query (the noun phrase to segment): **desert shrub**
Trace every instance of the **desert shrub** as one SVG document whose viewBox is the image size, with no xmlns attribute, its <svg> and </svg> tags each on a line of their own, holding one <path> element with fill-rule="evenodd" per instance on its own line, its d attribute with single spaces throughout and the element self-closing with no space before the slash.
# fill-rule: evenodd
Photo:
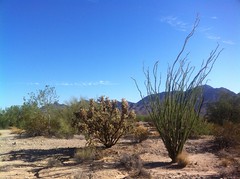
<svg viewBox="0 0 240 179">
<path fill-rule="evenodd" d="M 57 158 L 55 157 L 50 158 L 48 160 L 47 167 L 59 167 L 63 165 L 61 161 Z"/>
<path fill-rule="evenodd" d="M 182 168 L 186 167 L 189 163 L 188 157 L 186 152 L 184 152 L 180 153 L 177 157 L 177 162 L 178 166 Z"/>
<path fill-rule="evenodd" d="M 25 130 L 17 128 L 18 127 L 10 127 L 11 133 L 12 134 L 16 134 L 21 135 L 26 132 Z"/>
<path fill-rule="evenodd" d="M 56 109 L 55 105 L 58 101 L 58 96 L 57 96 L 55 88 L 49 86 L 47 84 L 43 90 L 38 90 L 37 93 L 32 93 L 34 92 L 29 93 L 29 98 L 24 98 L 24 103 L 22 106 L 22 113 L 21 117 L 24 122 L 24 128 L 28 134 L 32 136 L 41 135 L 51 135 L 52 126 L 51 125 L 51 120 L 53 117 L 54 112 Z"/>
<path fill-rule="evenodd" d="M 120 159 L 120 163 L 128 172 L 129 170 L 129 177 L 132 178 L 151 178 L 150 172 L 149 174 L 143 167 L 143 162 L 139 155 L 137 154 L 128 155 L 130 154 L 124 154 Z"/>
<path fill-rule="evenodd" d="M 0 129 L 5 129 L 9 127 L 9 121 L 6 117 L 5 115 L 5 111 L 3 110 L 1 110 L 0 113 Z"/>
<path fill-rule="evenodd" d="M 125 154 L 120 158 L 120 162 L 126 169 L 130 171 L 131 170 L 136 170 L 134 169 L 140 170 L 141 170 L 141 169 L 143 166 L 142 160 L 138 154 L 128 155 L 129 154 Z"/>
<path fill-rule="evenodd" d="M 240 132 L 239 127 L 240 129 L 240 123 L 236 124 L 235 124 L 231 122 L 225 122 L 222 126 L 218 125 L 215 125 L 214 128 L 214 132 L 213 130 L 215 137 L 215 144 L 217 144 L 218 148 L 221 149 L 231 147 L 235 147 L 240 145 Z"/>
<path fill-rule="evenodd" d="M 140 125 L 138 126 L 133 129 L 133 133 L 134 141 L 140 143 L 145 140 L 149 137 L 149 133 L 148 128 L 143 126 L 144 125 Z"/>
<path fill-rule="evenodd" d="M 21 110 L 22 112 L 21 106 L 14 105 L 14 106 L 9 107 L 4 110 L 1 110 L 0 113 L 0 128 L 7 128 L 11 126 L 21 127 Z"/>
<path fill-rule="evenodd" d="M 240 167 L 239 169 L 240 164 L 238 159 L 232 156 L 227 156 L 230 154 L 222 156 L 221 155 L 221 160 L 220 165 L 226 168 L 222 168 L 220 172 L 220 177 L 223 178 L 240 178 Z M 239 149 L 238 150 L 239 152 Z"/>
<path fill-rule="evenodd" d="M 1 118 L 0 121 L 0 129 L 5 129 L 9 127 L 9 121 L 8 121 L 3 118 Z"/>
<path fill-rule="evenodd" d="M 58 105 L 58 97 L 56 94 L 55 88 L 47 85 L 43 90 L 38 90 L 37 93 L 29 93 L 29 98 L 24 98 L 24 103 L 21 107 L 20 120 L 19 118 L 20 124 L 19 127 L 25 129 L 27 134 L 30 136 L 54 136 L 62 138 L 68 138 L 72 137 L 75 132 L 71 125 L 71 121 L 68 115 L 72 111 L 67 111 L 67 107 L 61 106 Z"/>
<path fill-rule="evenodd" d="M 152 122 L 151 118 L 149 117 L 151 116 L 145 115 L 137 115 L 136 117 L 136 121 L 140 122 L 138 121 L 147 122 Z"/>
<path fill-rule="evenodd" d="M 72 98 L 72 99 L 65 103 L 68 105 L 60 112 L 62 112 L 62 116 L 65 120 L 67 123 L 71 125 L 72 130 L 74 130 L 74 133 L 81 133 L 82 131 L 79 127 L 79 119 L 76 117 L 75 112 L 82 108 L 88 108 L 89 106 L 89 104 L 87 100 L 83 98 L 78 99 L 76 98 Z"/>
<path fill-rule="evenodd" d="M 25 118 L 24 126 L 23 127 L 26 132 L 28 136 L 39 136 L 43 135 L 44 136 L 48 135 L 48 119 L 47 119 L 43 116 L 41 111 L 39 110 L 35 111 L 33 110 L 26 114 L 24 114 Z"/>
<path fill-rule="evenodd" d="M 240 123 L 240 96 L 239 94 L 234 96 L 234 95 L 226 93 L 222 93 L 219 100 L 218 101 L 214 103 L 210 103 L 207 108 L 207 113 L 205 117 L 208 121 L 214 123 L 214 124 L 223 125 L 225 122 Z"/>
<path fill-rule="evenodd" d="M 71 138 L 73 137 L 75 132 L 71 125 L 69 123 L 68 124 L 66 120 L 62 119 L 58 119 L 57 124 L 58 122 L 59 128 L 57 129 L 56 127 L 55 130 L 53 133 L 53 135 L 59 138 Z"/>
<path fill-rule="evenodd" d="M 189 138 L 198 138 L 199 136 L 206 135 L 211 135 L 213 134 L 212 130 L 213 132 L 213 124 L 211 123 L 209 123 L 203 119 L 198 119 L 200 120 L 197 120 L 194 124 L 191 132 L 189 136 Z"/>
<path fill-rule="evenodd" d="M 45 113 L 40 109 L 36 107 L 30 106 L 24 106 L 24 109 L 22 114 L 24 119 L 24 123 L 23 127 L 28 135 L 29 136 L 46 136 L 50 137 L 53 136 L 61 138 L 69 138 L 73 136 L 74 132 L 73 128 L 71 126 L 61 115 L 61 111 L 55 111 L 49 112 L 51 120 L 49 122 L 49 117 L 47 117 Z"/>
<path fill-rule="evenodd" d="M 79 149 L 77 149 L 74 155 L 74 159 L 78 162 L 81 162 L 93 160 L 97 157 L 97 152 L 95 147 L 91 146 L 87 146 L 87 147 Z"/>
<path fill-rule="evenodd" d="M 236 162 L 234 158 L 232 157 L 224 157 L 226 158 L 222 158 L 221 161 L 220 165 L 224 167 L 228 167 L 232 165 Z"/>
<path fill-rule="evenodd" d="M 60 138 L 72 138 L 75 132 L 74 128 L 71 125 L 71 121 L 66 115 L 67 107 L 62 108 L 56 109 L 51 112 L 51 119 L 49 125 L 50 125 L 50 129 L 48 131 L 48 135 L 50 136 L 54 136 Z"/>
<path fill-rule="evenodd" d="M 133 123 L 134 118 L 135 120 L 135 115 L 134 111 L 128 111 L 128 105 L 127 101 L 123 99 L 121 105 L 121 110 L 118 109 L 116 100 L 109 100 L 108 98 L 100 97 L 97 103 L 92 98 L 89 103 L 89 108 L 87 109 L 82 108 L 79 113 L 75 113 L 78 120 L 77 126 L 79 130 L 83 130 L 83 132 L 90 145 L 93 140 L 102 143 L 105 147 L 109 148 L 116 144 L 120 138 L 131 130 Z"/>
</svg>

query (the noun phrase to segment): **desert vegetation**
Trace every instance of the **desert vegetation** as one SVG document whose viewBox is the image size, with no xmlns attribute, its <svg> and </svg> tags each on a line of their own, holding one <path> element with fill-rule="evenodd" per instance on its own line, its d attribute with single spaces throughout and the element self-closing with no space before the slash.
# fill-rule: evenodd
<svg viewBox="0 0 240 179">
<path fill-rule="evenodd" d="M 205 117 L 208 122 L 214 124 L 212 130 L 213 134 L 216 136 L 215 141 L 219 148 L 220 149 L 239 146 L 240 144 L 240 129 L 239 131 L 240 123 L 240 97 L 239 93 L 236 98 L 228 94 L 224 93 L 223 93 L 218 101 L 214 103 L 209 104 L 208 108 L 207 109 L 207 113 Z"/>
<path fill-rule="evenodd" d="M 215 62 L 220 54 L 222 50 L 218 51 L 218 46 L 211 52 L 206 62 L 203 62 L 201 68 L 195 73 L 195 66 L 190 66 L 190 64 L 187 60 L 188 54 L 184 56 L 185 48 L 189 40 L 193 35 L 199 23 L 198 17 L 195 22 L 192 30 L 186 38 L 180 51 L 172 65 L 168 68 L 166 81 L 165 82 L 165 90 L 166 94 L 163 100 L 159 97 L 161 82 L 161 78 L 158 72 L 158 62 L 156 62 L 152 70 L 153 74 L 151 74 L 149 69 L 143 71 L 146 79 L 145 84 L 146 89 L 149 100 L 145 107 L 156 128 L 157 129 L 164 144 L 168 152 L 169 157 L 172 159 L 172 162 L 177 162 L 177 158 L 182 152 L 184 145 L 190 134 L 196 121 L 199 121 L 201 107 L 203 103 L 202 90 L 201 88 L 207 76 L 211 71 Z M 143 100 L 144 97 L 135 79 L 134 80 L 136 85 Z"/>
<path fill-rule="evenodd" d="M 101 143 L 106 147 L 109 148 L 116 144 L 120 138 L 129 132 L 132 128 L 135 119 L 135 115 L 134 111 L 128 111 L 128 105 L 127 101 L 123 99 L 121 105 L 121 109 L 118 109 L 116 100 L 109 100 L 108 98 L 100 97 L 97 104 L 92 98 L 89 103 L 89 107 L 87 110 L 83 108 L 78 112 L 75 113 L 76 117 L 76 121 L 74 122 L 77 126 L 78 130 L 83 132 L 90 146 L 94 140 L 96 140 Z"/>
<path fill-rule="evenodd" d="M 180 170 L 189 165 L 195 169 L 199 161 L 192 163 L 187 151 L 194 153 L 214 152 L 221 161 L 221 166 L 226 167 L 233 166 L 232 174 L 224 174 L 220 173 L 217 177 L 232 176 L 239 176 L 239 159 L 240 137 L 240 95 L 234 97 L 228 94 L 224 94 L 215 102 L 208 105 L 206 115 L 200 113 L 204 101 L 202 85 L 206 83 L 206 78 L 211 71 L 222 50 L 217 45 L 197 72 L 194 66 L 190 66 L 188 59 L 188 54 L 184 54 L 188 42 L 193 35 L 199 23 L 199 19 L 197 17 L 192 30 L 186 38 L 180 51 L 172 65 L 168 69 L 165 83 L 165 98 L 159 98 L 160 86 L 162 81 L 158 72 L 158 61 L 153 67 L 152 72 L 148 69 L 144 69 L 146 91 L 148 100 L 143 100 L 148 115 L 137 114 L 129 108 L 128 102 L 124 99 L 120 102 L 103 96 L 96 100 L 72 99 L 65 105 L 59 105 L 57 92 L 54 87 L 48 86 L 36 92 L 29 93 L 28 97 L 24 97 L 24 103 L 20 106 L 12 106 L 0 111 L 0 128 L 12 130 L 10 134 L 17 135 L 23 140 L 28 138 L 37 140 L 39 145 L 43 145 L 36 137 L 43 136 L 49 140 L 53 138 L 64 138 L 60 141 L 68 142 L 72 139 L 76 144 L 76 135 L 82 143 L 74 148 L 67 146 L 57 149 L 49 149 L 50 155 L 36 149 L 33 153 L 44 161 L 43 153 L 47 156 L 46 166 L 34 170 L 36 177 L 40 171 L 54 167 L 76 166 L 80 163 L 94 170 L 103 170 L 106 165 L 117 168 L 125 172 L 124 176 L 135 178 L 152 178 L 150 169 L 160 167 Z M 210 135 L 207 141 L 213 138 L 212 143 L 206 143 L 198 149 L 191 149 L 195 146 L 188 146 L 187 141 L 200 139 L 203 135 Z M 21 159 L 28 155 L 32 151 L 21 150 L 9 152 L 10 157 Z M 172 161 L 154 161 L 157 155 L 163 156 L 167 155 Z M 142 99 L 146 99 L 138 85 L 137 81 L 133 79 Z M 83 171 L 76 176 L 92 178 L 92 173 L 85 175 Z M 166 154 L 155 145 L 161 145 L 160 138 L 166 150 Z M 154 155 L 154 159 L 148 160 L 147 156 Z M 17 141 L 7 145 L 16 146 Z M 6 170 L 0 166 L 0 171 Z M 57 158 L 50 156 L 57 154 Z M 215 173 L 210 175 L 216 177 L 216 173 Z M 234 152 L 234 156 L 228 155 Z"/>
</svg>

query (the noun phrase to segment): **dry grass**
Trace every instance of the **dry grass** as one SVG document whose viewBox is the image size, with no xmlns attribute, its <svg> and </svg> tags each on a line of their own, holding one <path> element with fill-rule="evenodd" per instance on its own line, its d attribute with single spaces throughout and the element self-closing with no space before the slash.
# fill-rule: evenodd
<svg viewBox="0 0 240 179">
<path fill-rule="evenodd" d="M 177 162 L 178 166 L 182 168 L 186 167 L 189 163 L 189 161 L 188 156 L 186 152 L 183 152 L 177 156 Z"/>
<path fill-rule="evenodd" d="M 97 153 L 96 148 L 92 147 L 84 147 L 86 148 L 77 149 L 77 151 L 75 153 L 74 157 L 77 162 L 82 162 L 96 159 L 97 155 Z"/>
<path fill-rule="evenodd" d="M 230 166 L 234 164 L 234 159 L 232 158 L 225 158 L 221 160 L 221 166 L 226 167 Z"/>
<path fill-rule="evenodd" d="M 61 161 L 54 157 L 52 159 L 51 157 L 48 161 L 47 166 L 50 167 L 57 167 L 62 166 L 62 165 Z"/>
<path fill-rule="evenodd" d="M 17 128 L 18 127 L 10 127 L 11 133 L 12 134 L 16 134 L 21 135 L 26 132 L 25 130 Z"/>
<path fill-rule="evenodd" d="M 240 123 L 237 123 L 225 122 L 223 126 L 219 126 L 215 125 L 213 131 L 214 129 L 215 141 L 215 145 L 216 143 L 220 151 L 220 149 L 225 149 L 230 147 L 233 148 L 238 148 L 236 147 L 240 146 L 240 132 L 239 127 L 240 129 Z"/>
</svg>

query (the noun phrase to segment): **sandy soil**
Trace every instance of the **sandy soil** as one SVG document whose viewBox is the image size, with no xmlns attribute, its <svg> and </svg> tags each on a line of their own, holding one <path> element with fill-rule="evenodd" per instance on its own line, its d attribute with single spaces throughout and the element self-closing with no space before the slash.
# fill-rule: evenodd
<svg viewBox="0 0 240 179">
<path fill-rule="evenodd" d="M 92 178 L 97 179 L 104 178 L 115 179 L 126 178 L 132 175 L 131 171 L 127 170 L 121 163 L 123 156 L 134 154 L 138 154 L 142 161 L 144 174 L 139 174 L 139 178 L 146 178 L 150 176 L 154 178 L 238 178 L 239 176 L 240 167 L 235 165 L 237 160 L 239 161 L 238 155 L 230 159 L 218 154 L 225 152 L 225 156 L 233 156 L 225 151 L 217 152 L 213 150 L 213 137 L 209 136 L 204 136 L 199 139 L 192 140 L 188 140 L 184 148 L 188 154 L 190 163 L 184 168 L 178 168 L 175 164 L 171 164 L 169 158 L 161 140 L 157 136 L 153 136 L 141 143 L 134 143 L 128 139 L 121 139 L 118 144 L 109 149 L 103 150 L 100 145 L 99 150 L 102 150 L 102 157 L 98 159 L 81 162 L 77 161 L 74 156 L 75 151 L 84 147 L 86 142 L 83 136 L 76 136 L 72 139 L 61 139 L 38 137 L 29 138 L 21 137 L 10 133 L 10 130 L 0 130 L 1 135 L 0 138 L 0 178 L 15 178 L 80 178 L 84 179 Z M 136 174 L 133 178 L 137 178 Z"/>
</svg>

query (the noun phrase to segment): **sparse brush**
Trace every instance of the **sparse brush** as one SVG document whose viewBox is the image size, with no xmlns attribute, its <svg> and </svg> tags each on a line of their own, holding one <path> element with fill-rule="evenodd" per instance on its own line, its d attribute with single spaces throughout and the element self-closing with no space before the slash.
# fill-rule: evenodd
<svg viewBox="0 0 240 179">
<path fill-rule="evenodd" d="M 77 149 L 77 151 L 75 153 L 74 157 L 77 162 L 81 162 L 86 161 L 93 160 L 97 157 L 97 153 L 95 148 L 93 147 L 84 147 L 86 148 Z"/>
<path fill-rule="evenodd" d="M 230 122 L 226 122 L 221 126 L 215 125 L 214 127 L 215 143 L 218 147 L 218 149 L 221 149 L 231 147 L 237 148 L 240 144 L 240 129 L 239 131 L 240 124 L 235 124 Z"/>
<path fill-rule="evenodd" d="M 152 177 L 151 176 L 150 173 L 143 168 L 143 162 L 139 155 L 137 154 L 130 155 L 126 154 L 125 155 L 124 154 L 120 160 L 120 163 L 125 169 L 129 171 L 129 178 L 144 178 L 148 179 Z"/>
<path fill-rule="evenodd" d="M 230 158 L 224 158 L 223 160 L 222 158 L 221 164 L 223 167 L 227 167 L 234 163 L 234 160 Z"/>
<path fill-rule="evenodd" d="M 134 140 L 139 143 L 140 143 L 145 140 L 149 137 L 149 133 L 148 128 L 141 125 L 137 126 L 134 130 L 133 134 L 134 136 Z"/>
<path fill-rule="evenodd" d="M 26 132 L 25 131 L 25 130 L 17 128 L 18 127 L 10 127 L 11 133 L 12 134 L 16 134 L 21 135 Z"/>
<path fill-rule="evenodd" d="M 186 167 L 189 163 L 189 161 L 188 156 L 186 152 L 184 152 L 180 153 L 177 157 L 177 162 L 178 166 L 182 168 Z"/>
<path fill-rule="evenodd" d="M 80 170 L 78 171 L 74 174 L 74 175 L 73 179 L 80 179 L 91 178 L 90 175 L 91 177 L 91 173 L 87 175 L 87 173 L 83 172 L 85 171 Z"/>
<path fill-rule="evenodd" d="M 142 160 L 138 154 L 129 155 L 125 154 L 125 156 L 124 154 L 120 160 L 120 162 L 127 170 L 131 171 L 132 170 L 139 170 L 143 167 Z"/>
<path fill-rule="evenodd" d="M 51 157 L 48 161 L 47 166 L 50 167 L 55 167 L 62 166 L 62 165 L 61 161 L 54 157 L 52 159 Z"/>
</svg>

